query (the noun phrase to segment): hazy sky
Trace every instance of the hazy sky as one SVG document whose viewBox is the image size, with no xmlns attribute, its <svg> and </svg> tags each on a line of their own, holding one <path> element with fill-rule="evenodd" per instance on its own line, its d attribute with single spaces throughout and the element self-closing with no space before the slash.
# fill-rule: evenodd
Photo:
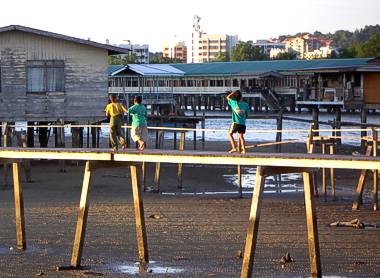
<svg viewBox="0 0 380 278">
<path fill-rule="evenodd" d="M 151 51 L 161 51 L 163 42 L 174 38 L 175 34 L 180 39 L 190 43 L 193 18 L 195 14 L 201 16 L 201 28 L 208 33 L 226 33 L 237 34 L 241 40 L 252 40 L 273 37 L 283 34 L 292 34 L 302 31 L 310 31 L 333 32 L 339 29 L 352 30 L 372 24 L 380 24 L 380 0 L 247 0 L 221 1 L 194 0 L 190 1 L 172 0 L 115 0 L 111 1 L 87 0 L 18 0 L 10 1 L 0 0 L 0 26 L 15 24 L 27 26 L 87 39 L 103 42 L 108 38 L 112 44 L 123 43 L 123 40 L 129 40 L 133 43 L 149 43 Z"/>
</svg>

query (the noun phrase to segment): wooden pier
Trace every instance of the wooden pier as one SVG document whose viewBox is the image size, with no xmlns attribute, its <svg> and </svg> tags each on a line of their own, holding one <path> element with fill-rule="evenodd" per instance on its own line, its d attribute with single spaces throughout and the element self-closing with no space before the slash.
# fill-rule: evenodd
<svg viewBox="0 0 380 278">
<path fill-rule="evenodd" d="M 147 150 L 143 152 L 130 150 L 113 152 L 108 149 L 72 149 L 0 148 L 0 163 L 13 163 L 13 168 L 16 218 L 17 244 L 18 249 L 26 249 L 26 241 L 22 189 L 19 177 L 19 162 L 24 159 L 75 160 L 86 161 L 78 218 L 70 269 L 75 269 L 80 267 L 85 235 L 89 203 L 88 195 L 91 182 L 91 173 L 95 170 L 101 168 L 126 166 L 130 167 L 133 197 L 134 201 L 139 260 L 143 264 L 149 262 L 149 255 L 145 224 L 144 209 L 139 180 L 139 168 L 143 162 L 162 163 L 172 163 L 216 165 L 257 165 L 256 184 L 252 198 L 252 202 L 247 232 L 241 277 L 251 277 L 253 270 L 253 264 L 256 246 L 265 178 L 269 176 L 284 173 L 302 173 L 304 182 L 305 205 L 308 236 L 309 254 L 311 273 L 313 277 L 322 277 L 320 259 L 318 233 L 313 192 L 310 171 L 314 168 L 329 168 L 371 170 L 378 171 L 380 167 L 380 158 L 372 156 L 354 156 L 315 154 L 257 153 L 250 153 L 245 155 L 220 152 L 204 152 L 173 150 Z"/>
</svg>

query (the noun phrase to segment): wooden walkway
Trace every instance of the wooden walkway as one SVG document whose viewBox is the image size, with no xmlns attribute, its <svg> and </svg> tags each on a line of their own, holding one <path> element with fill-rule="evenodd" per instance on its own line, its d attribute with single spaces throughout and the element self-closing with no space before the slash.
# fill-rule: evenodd
<svg viewBox="0 0 380 278">
<path fill-rule="evenodd" d="M 74 243 L 71 260 L 71 264 L 67 269 L 75 269 L 80 267 L 84 243 L 89 205 L 88 196 L 92 172 L 99 168 L 125 166 L 130 167 L 132 188 L 134 203 L 139 260 L 143 264 L 149 262 L 148 246 L 146 234 L 143 201 L 139 183 L 138 168 L 142 162 L 223 165 L 257 165 L 257 171 L 248 225 L 243 262 L 241 273 L 241 277 L 251 277 L 256 246 L 265 178 L 272 175 L 283 173 L 303 173 L 306 216 L 311 273 L 313 277 L 322 277 L 320 258 L 317 222 L 316 220 L 311 170 L 315 168 L 330 168 L 372 170 L 376 171 L 380 170 L 380 157 L 332 155 L 308 154 L 262 153 L 252 153 L 244 155 L 219 152 L 174 151 L 166 150 L 147 150 L 143 152 L 130 150 L 113 152 L 108 149 L 56 149 L 0 148 L 0 163 L 12 163 L 15 199 L 17 247 L 25 250 L 26 244 L 25 227 L 22 190 L 20 182 L 19 161 L 23 159 L 81 160 L 86 161 Z"/>
</svg>

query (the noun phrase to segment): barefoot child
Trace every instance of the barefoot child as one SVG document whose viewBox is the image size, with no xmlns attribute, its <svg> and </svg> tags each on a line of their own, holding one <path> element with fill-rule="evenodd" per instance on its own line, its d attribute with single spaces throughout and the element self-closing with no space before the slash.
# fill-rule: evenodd
<svg viewBox="0 0 380 278">
<path fill-rule="evenodd" d="M 246 130 L 246 126 L 245 124 L 247 116 L 249 111 L 249 107 L 247 103 L 242 101 L 242 93 L 238 90 L 234 92 L 229 92 L 228 96 L 226 97 L 229 105 L 230 105 L 232 112 L 232 122 L 231 127 L 228 133 L 228 137 L 231 145 L 230 153 L 237 152 L 237 147 L 234 139 L 233 134 L 237 132 L 238 134 L 238 141 L 241 147 L 241 153 L 244 154 L 246 153 L 244 135 Z"/>
<path fill-rule="evenodd" d="M 142 96 L 136 96 L 134 99 L 134 105 L 129 108 L 128 111 L 129 114 L 132 115 L 132 122 L 131 135 L 132 139 L 134 142 L 138 142 L 138 149 L 143 151 L 145 147 L 148 134 L 146 117 L 147 119 L 147 111 L 145 106 L 141 104 L 142 100 Z"/>
<path fill-rule="evenodd" d="M 125 139 L 124 135 L 122 131 L 123 117 L 123 113 L 128 111 L 127 110 L 122 104 L 121 104 L 117 102 L 116 96 L 112 94 L 112 95 L 109 96 L 110 103 L 106 106 L 105 113 L 107 118 L 110 118 L 110 125 L 109 129 L 110 139 L 110 143 L 113 150 L 117 150 L 118 148 L 117 142 L 119 141 L 120 144 L 123 149 L 126 147 L 125 143 Z"/>
</svg>

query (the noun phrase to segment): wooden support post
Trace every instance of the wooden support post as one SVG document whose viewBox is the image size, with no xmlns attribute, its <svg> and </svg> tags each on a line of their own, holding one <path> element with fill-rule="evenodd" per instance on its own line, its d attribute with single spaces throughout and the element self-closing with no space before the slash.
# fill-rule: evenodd
<svg viewBox="0 0 380 278">
<path fill-rule="evenodd" d="M 361 110 L 361 127 L 362 129 L 366 129 L 367 128 L 364 124 L 368 123 L 367 122 L 367 109 L 363 108 Z M 365 150 L 367 142 L 367 141 L 362 138 L 367 136 L 367 131 L 361 131 L 361 135 L 362 139 L 361 140 L 361 149 L 364 150 Z"/>
<path fill-rule="evenodd" d="M 137 173 L 137 168 L 135 165 L 131 165 L 130 167 L 133 196 L 134 205 L 135 213 L 136 231 L 137 239 L 138 252 L 139 260 L 140 264 L 145 264 L 149 262 L 148 248 L 147 243 L 146 230 L 144 212 L 143 202 Z"/>
<path fill-rule="evenodd" d="M 317 219 L 315 213 L 315 206 L 313 196 L 313 187 L 311 181 L 312 177 L 309 172 L 303 172 L 304 189 L 305 203 L 306 214 L 307 226 L 308 237 L 309 255 L 311 271 L 312 277 L 322 277 L 321 270 L 320 258 L 319 245 L 318 232 L 317 223 Z"/>
<path fill-rule="evenodd" d="M 147 191 L 146 190 L 146 162 L 144 162 L 141 164 L 142 180 L 142 184 L 143 192 Z"/>
<path fill-rule="evenodd" d="M 86 161 L 82 189 L 79 209 L 75 236 L 72 253 L 71 262 L 71 266 L 74 268 L 79 268 L 81 263 L 83 247 L 84 243 L 86 228 L 88 213 L 89 207 L 88 196 L 90 184 L 91 174 L 91 166 L 90 161 Z"/>
<path fill-rule="evenodd" d="M 314 140 L 313 142 L 314 134 L 313 129 L 315 129 L 315 127 L 314 123 L 312 123 L 309 132 L 309 134 L 307 142 L 307 153 L 313 153 L 314 151 Z M 313 188 L 314 196 L 318 197 L 318 189 L 317 178 L 314 172 L 313 172 L 309 175 L 311 175 L 311 183 Z"/>
<path fill-rule="evenodd" d="M 65 136 L 64 125 L 64 121 L 61 121 L 62 127 L 58 127 L 57 130 L 57 147 L 60 148 L 65 148 Z M 65 165 L 65 160 L 59 160 L 60 173 L 61 172 L 66 172 Z"/>
<path fill-rule="evenodd" d="M 156 191 L 159 192 L 160 192 L 160 188 L 161 172 L 161 164 L 160 162 L 156 162 L 155 172 L 154 181 L 156 185 Z M 157 142 L 157 148 L 160 149 L 163 147 L 164 137 L 164 131 L 159 131 L 157 137 L 158 135 Z"/>
<path fill-rule="evenodd" d="M 283 123 L 282 112 L 279 112 L 279 113 L 276 119 L 277 121 L 277 127 L 276 142 L 281 142 L 282 140 L 282 131 Z M 281 152 L 281 144 L 277 144 L 276 148 L 277 152 Z"/>
<path fill-rule="evenodd" d="M 238 190 L 239 198 L 242 198 L 243 197 L 242 192 L 242 172 L 241 165 L 237 165 L 237 169 L 238 185 Z M 240 154 L 241 150 L 241 145 L 239 140 L 238 139 L 237 149 L 238 147 L 238 151 Z"/>
<path fill-rule="evenodd" d="M 336 197 L 335 192 L 335 172 L 334 168 L 330 168 L 330 182 L 332 198 L 334 201 Z M 329 151 L 330 155 L 334 155 L 334 144 L 330 144 L 329 149 Z"/>
<path fill-rule="evenodd" d="M 202 134 L 202 150 L 206 149 L 205 148 L 205 130 L 204 132 L 205 126 L 205 113 L 203 113 L 201 122 Z"/>
<path fill-rule="evenodd" d="M 178 132 L 174 131 L 173 136 L 173 148 L 174 150 L 177 149 L 177 133 Z M 177 123 L 176 122 L 174 127 L 176 128 L 177 127 Z"/>
<path fill-rule="evenodd" d="M 327 192 L 326 187 L 327 189 L 327 183 L 326 168 L 322 168 L 322 193 L 324 197 L 324 200 L 326 203 L 327 199 Z M 326 154 L 326 144 L 323 140 L 323 137 L 321 141 L 322 143 L 322 154 Z"/>
<path fill-rule="evenodd" d="M 34 146 L 34 127 L 28 127 L 33 125 L 34 125 L 34 122 L 27 122 L 28 128 L 27 126 L 27 146 L 33 148 Z"/>
<path fill-rule="evenodd" d="M 373 210 L 376 211 L 379 209 L 378 204 L 378 176 L 379 172 L 376 168 L 374 171 L 373 169 Z M 375 157 L 377 156 L 378 140 L 378 134 L 376 128 L 372 128 L 373 146 L 373 156 Z"/>
<path fill-rule="evenodd" d="M 357 210 L 359 209 L 361 204 L 362 204 L 362 195 L 366 179 L 367 175 L 367 174 L 369 170 L 363 169 L 360 174 L 359 180 L 357 186 L 354 203 L 353 202 L 352 210 Z M 372 145 L 368 145 L 365 156 L 371 156 L 373 147 Z"/>
<path fill-rule="evenodd" d="M 338 137 L 341 137 L 341 130 L 340 132 L 341 126 L 341 111 L 340 107 L 336 107 L 335 110 L 335 129 L 337 129 L 336 133 L 334 134 Z M 342 141 L 341 138 L 337 138 L 337 139 L 333 141 L 337 142 L 338 146 L 340 146 Z"/>
<path fill-rule="evenodd" d="M 90 128 L 91 127 L 87 126 L 87 131 L 86 140 L 86 144 L 87 148 L 90 148 Z M 88 122 L 88 125 L 90 125 L 90 122 Z"/>
<path fill-rule="evenodd" d="M 96 129 L 95 127 L 91 127 L 91 142 L 92 148 L 96 148 Z"/>
<path fill-rule="evenodd" d="M 318 107 L 313 107 L 312 110 L 312 117 L 313 125 L 313 129 L 318 130 L 319 128 L 319 111 Z M 314 131 L 316 132 L 313 132 L 313 136 L 319 136 L 319 132 L 318 131 Z"/>
<path fill-rule="evenodd" d="M 244 254 L 241 273 L 241 278 L 251 278 L 254 260 L 259 225 L 261 210 L 262 202 L 262 198 L 265 180 L 263 173 L 263 168 L 259 165 L 256 170 L 256 176 L 254 192 L 253 192 L 250 212 L 249 221 L 247 231 Z"/>
<path fill-rule="evenodd" d="M 21 250 L 26 250 L 25 228 L 24 209 L 22 189 L 21 188 L 19 168 L 18 162 L 14 162 L 12 163 L 13 169 L 13 181 L 14 187 L 15 209 L 15 214 L 16 232 L 17 244 L 17 248 Z"/>
<path fill-rule="evenodd" d="M 183 164 L 181 163 L 178 164 L 177 181 L 177 186 L 180 190 L 183 186 Z M 179 150 L 183 151 L 185 147 L 185 133 L 183 130 L 181 133 L 180 139 Z"/>
</svg>

